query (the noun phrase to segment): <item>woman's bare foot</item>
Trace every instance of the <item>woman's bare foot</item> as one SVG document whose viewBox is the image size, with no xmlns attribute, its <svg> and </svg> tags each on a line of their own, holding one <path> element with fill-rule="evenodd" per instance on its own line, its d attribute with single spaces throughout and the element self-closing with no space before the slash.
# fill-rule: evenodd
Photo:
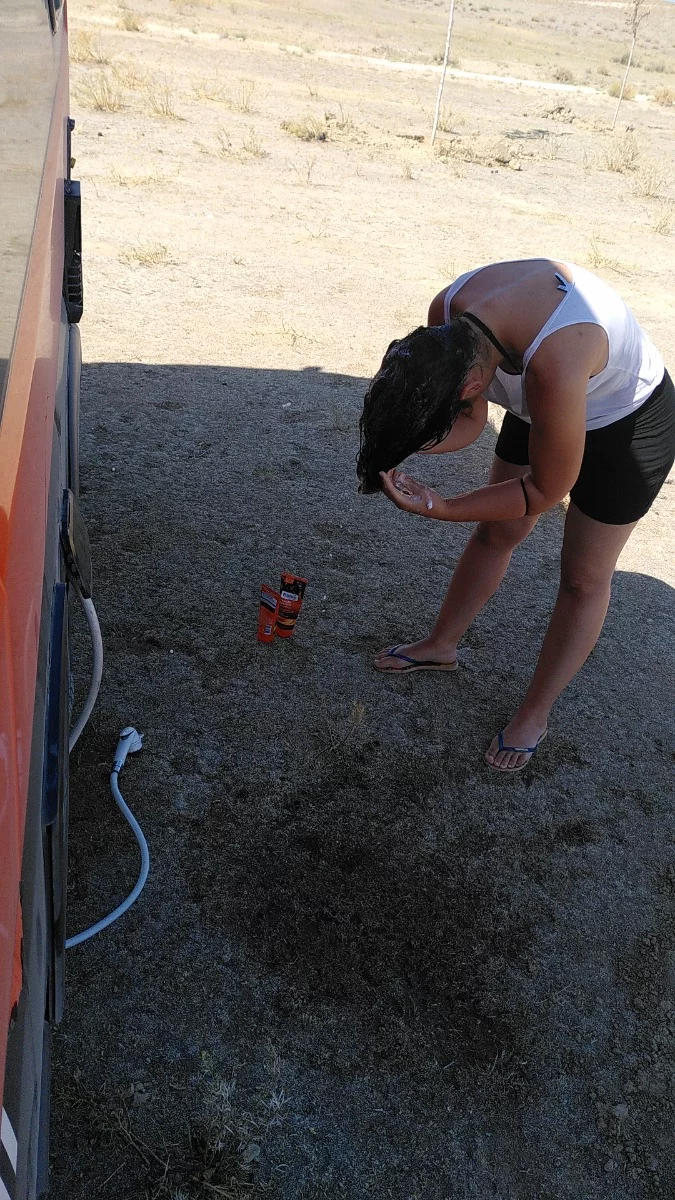
<svg viewBox="0 0 675 1200">
<path fill-rule="evenodd" d="M 457 646 L 442 646 L 429 637 L 411 644 L 403 644 L 385 648 L 378 653 L 374 660 L 375 669 L 385 672 L 408 672 L 412 670 L 454 670 L 457 666 Z"/>
<path fill-rule="evenodd" d="M 493 740 L 485 754 L 485 761 L 495 769 L 507 773 L 522 769 L 530 760 L 537 747 L 547 734 L 546 719 L 519 716 L 516 715 Z"/>
</svg>

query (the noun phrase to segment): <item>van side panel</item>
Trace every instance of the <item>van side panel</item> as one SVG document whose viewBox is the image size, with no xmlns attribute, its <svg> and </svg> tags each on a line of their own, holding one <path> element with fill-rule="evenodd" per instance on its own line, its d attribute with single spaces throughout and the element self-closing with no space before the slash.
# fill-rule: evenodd
<svg viewBox="0 0 675 1200">
<path fill-rule="evenodd" d="M 29 794 L 29 782 L 43 605 L 43 580 L 47 540 L 58 539 L 58 523 L 47 532 L 48 500 L 55 425 L 55 402 L 62 336 L 63 196 L 67 146 L 68 87 L 67 44 L 63 24 L 53 35 L 43 0 L 0 0 L 0 71 L 1 127 L 0 170 L 8 165 L 2 160 L 15 151 L 20 168 L 20 140 L 25 136 L 23 190 L 17 190 L 14 174 L 0 201 L 0 249 L 9 260 L 6 291 L 0 301 L 0 405 L 4 399 L 0 424 L 0 845 L 2 857 L 0 876 L 0 1090 L 5 1072 L 6 1039 L 18 981 L 14 974 L 15 936 L 20 926 L 19 887 L 27 804 L 41 804 L 40 795 Z M 39 894 L 44 883 L 23 877 L 23 892 L 34 886 Z M 16 234 L 8 250 L 1 242 L 8 230 Z M 31 220 L 27 252 L 25 248 L 27 211 Z M 24 962 L 35 955 L 25 943 Z M 23 70 L 23 93 L 17 65 Z"/>
</svg>

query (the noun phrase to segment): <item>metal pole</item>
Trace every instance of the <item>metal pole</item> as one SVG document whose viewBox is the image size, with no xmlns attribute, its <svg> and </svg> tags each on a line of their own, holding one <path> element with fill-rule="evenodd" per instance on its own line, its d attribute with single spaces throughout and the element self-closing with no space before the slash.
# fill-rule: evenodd
<svg viewBox="0 0 675 1200">
<path fill-rule="evenodd" d="M 611 131 L 614 131 L 619 110 L 623 98 L 629 71 L 631 66 L 633 54 L 636 42 L 636 35 L 634 34 L 627 65 L 623 79 L 617 104 L 614 115 L 613 121 L 611 127 Z"/>
<path fill-rule="evenodd" d="M 444 56 L 443 62 L 441 79 L 438 92 L 435 112 L 431 138 L 431 145 L 433 146 L 435 139 L 440 113 L 441 103 L 447 68 L 452 27 L 454 18 L 455 0 L 451 0 Z"/>
</svg>

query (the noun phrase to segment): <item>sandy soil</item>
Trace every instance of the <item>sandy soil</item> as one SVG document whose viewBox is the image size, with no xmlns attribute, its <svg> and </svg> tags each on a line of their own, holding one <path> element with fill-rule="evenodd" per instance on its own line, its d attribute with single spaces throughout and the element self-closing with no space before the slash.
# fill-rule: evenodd
<svg viewBox="0 0 675 1200">
<path fill-rule="evenodd" d="M 623 553 L 606 628 L 590 661 L 557 705 L 548 742 L 526 773 L 504 781 L 483 767 L 482 752 L 525 688 L 555 595 L 563 509 L 547 513 L 516 557 L 504 587 L 467 636 L 457 675 L 383 679 L 369 666 L 375 649 L 427 630 L 468 530 L 409 520 L 383 500 L 355 494 L 356 426 L 366 382 L 391 338 L 423 320 L 429 299 L 460 271 L 493 259 L 546 254 L 591 266 L 623 293 L 672 365 L 675 361 L 675 107 L 661 103 L 675 87 L 675 5 L 656 4 L 640 35 L 635 99 L 623 105 L 614 135 L 608 85 L 620 78 L 625 9 L 614 4 L 459 5 L 438 146 L 428 145 L 448 10 L 437 3 L 155 5 L 124 9 L 76 0 L 72 7 L 75 176 L 83 179 L 86 270 L 82 436 L 83 504 L 94 548 L 98 603 L 107 654 L 101 701 L 72 762 L 71 930 L 112 908 L 136 877 L 136 848 L 107 795 L 107 767 L 121 727 L 131 721 L 146 733 L 145 751 L 128 763 L 122 783 L 151 843 L 152 873 L 140 903 L 112 931 L 70 954 L 67 1017 L 55 1040 L 53 1191 L 58 1200 L 276 1196 L 283 1200 L 652 1200 L 675 1191 L 675 921 L 672 683 L 675 491 L 671 480 Z M 254 641 L 258 588 L 287 568 L 311 580 L 294 641 L 263 648 Z M 426 477 L 442 491 L 466 490 L 487 476 L 499 413 L 478 443 L 459 456 L 426 464 Z"/>
</svg>

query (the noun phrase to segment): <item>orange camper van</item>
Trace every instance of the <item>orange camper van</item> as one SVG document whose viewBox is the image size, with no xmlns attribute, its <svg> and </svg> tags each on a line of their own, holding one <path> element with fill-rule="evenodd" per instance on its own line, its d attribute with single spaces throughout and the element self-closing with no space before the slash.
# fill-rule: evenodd
<svg viewBox="0 0 675 1200">
<path fill-rule="evenodd" d="M 71 162 L 66 19 L 63 0 L 0 0 L 0 260 L 3 266 L 0 293 L 0 1090 L 2 1094 L 0 1166 L 0 1200 L 33 1200 L 48 1192 L 49 1033 L 62 1008 L 67 834 L 69 686 L 67 533 L 77 502 L 77 437 L 82 299 L 79 187 L 70 177 Z"/>
</svg>

